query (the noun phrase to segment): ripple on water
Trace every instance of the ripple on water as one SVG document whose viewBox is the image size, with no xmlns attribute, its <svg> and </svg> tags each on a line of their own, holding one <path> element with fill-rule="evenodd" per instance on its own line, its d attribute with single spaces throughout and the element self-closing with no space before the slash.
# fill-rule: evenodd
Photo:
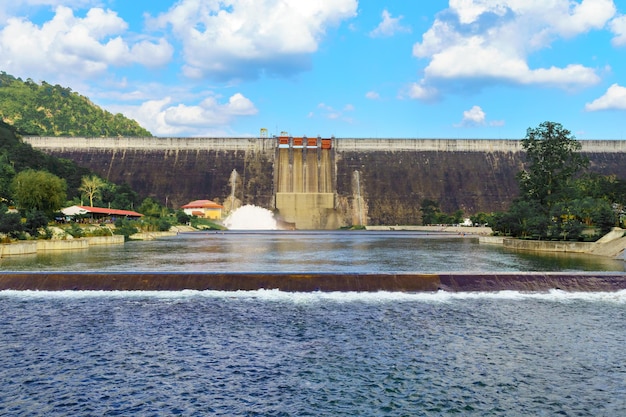
<svg viewBox="0 0 626 417">
<path fill-rule="evenodd" d="M 0 379 L 0 414 L 11 415 L 342 415 L 389 416 L 412 415 L 620 415 L 626 408 L 626 353 L 623 348 L 626 339 L 624 303 L 595 298 L 561 299 L 557 296 L 474 295 L 461 298 L 438 295 L 382 294 L 288 294 L 273 292 L 189 293 L 175 295 L 126 294 L 61 296 L 0 294 Z"/>
</svg>

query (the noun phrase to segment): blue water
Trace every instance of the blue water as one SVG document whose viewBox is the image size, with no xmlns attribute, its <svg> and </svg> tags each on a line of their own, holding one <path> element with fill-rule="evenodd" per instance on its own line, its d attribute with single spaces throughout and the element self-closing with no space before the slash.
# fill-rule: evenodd
<svg viewBox="0 0 626 417">
<path fill-rule="evenodd" d="M 108 271 L 229 272 L 420 272 L 426 273 L 449 272 L 590 271 L 625 271 L 625 261 L 575 254 L 538 253 L 508 250 L 501 246 L 480 244 L 477 238 L 461 238 L 444 234 L 431 234 L 408 232 L 267 232 L 245 233 L 240 232 L 183 234 L 175 237 L 151 241 L 129 242 L 123 245 L 90 248 L 86 250 L 63 252 L 51 252 L 0 259 L 0 270 Z"/>
<path fill-rule="evenodd" d="M 15 416 L 467 416 L 626 416 L 626 292 L 521 294 L 513 292 L 452 294 L 354 293 L 287 293 L 276 291 L 226 292 L 30 292 L 2 291 L 0 301 L 0 415 Z M 478 243 L 473 239 L 406 233 L 239 233 L 183 235 L 169 239 L 84 250 L 0 259 L 1 270 L 141 271 L 420 272 L 465 271 L 624 271 L 624 261 L 582 256 L 529 254 Z"/>
<path fill-rule="evenodd" d="M 520 294 L 507 292 L 495 294 L 379 294 L 336 293 L 290 294 L 273 291 L 235 292 L 98 293 L 82 292 L 43 293 L 0 291 L 0 414 L 15 416 L 117 415 L 254 416 L 412 416 L 424 415 L 625 416 L 626 412 L 626 292 L 598 294 Z"/>
</svg>

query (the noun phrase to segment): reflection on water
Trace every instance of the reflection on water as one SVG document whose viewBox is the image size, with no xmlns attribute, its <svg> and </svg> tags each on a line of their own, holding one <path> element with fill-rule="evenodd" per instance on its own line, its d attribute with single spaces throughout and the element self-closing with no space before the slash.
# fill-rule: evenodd
<svg viewBox="0 0 626 417">
<path fill-rule="evenodd" d="M 598 271 L 624 271 L 624 261 L 584 255 L 522 252 L 505 249 L 496 245 L 481 245 L 476 238 L 462 238 L 448 235 L 417 232 L 298 232 L 231 232 L 188 233 L 160 240 L 129 242 L 120 246 L 94 247 L 85 250 L 65 252 L 53 252 L 0 259 L 0 270 L 100 271 L 237 272 L 434 272 Z"/>
</svg>

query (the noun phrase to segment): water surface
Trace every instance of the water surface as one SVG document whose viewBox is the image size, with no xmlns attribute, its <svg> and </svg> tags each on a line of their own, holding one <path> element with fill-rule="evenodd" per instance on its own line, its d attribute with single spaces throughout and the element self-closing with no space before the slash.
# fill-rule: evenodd
<svg viewBox="0 0 626 417">
<path fill-rule="evenodd" d="M 0 259 L 0 270 L 96 271 L 243 272 L 421 272 L 428 273 L 451 272 L 584 271 L 624 271 L 624 261 L 586 255 L 524 252 L 505 249 L 501 246 L 480 244 L 476 238 L 414 232 L 352 232 L 226 232 L 192 233 L 151 241 L 128 242 L 123 245 L 97 247 L 71 252 L 52 252 Z"/>
</svg>

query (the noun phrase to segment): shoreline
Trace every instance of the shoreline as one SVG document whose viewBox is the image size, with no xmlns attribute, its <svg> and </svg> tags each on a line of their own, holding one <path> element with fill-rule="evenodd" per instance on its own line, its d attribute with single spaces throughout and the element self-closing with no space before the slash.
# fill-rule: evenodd
<svg viewBox="0 0 626 417">
<path fill-rule="evenodd" d="M 366 230 L 370 231 L 416 231 L 438 233 L 447 233 L 451 235 L 455 234 L 462 235 L 467 235 L 490 236 L 493 232 L 490 227 L 474 226 L 464 226 L 442 225 L 423 226 L 401 225 L 397 225 L 395 226 L 366 226 Z"/>
<path fill-rule="evenodd" d="M 341 274 L 325 273 L 182 273 L 70 272 L 0 272 L 0 290 L 39 291 L 178 291 L 186 290 L 247 291 L 264 289 L 291 292 L 377 292 L 381 291 L 414 293 L 443 291 L 452 292 L 493 292 L 502 291 L 547 292 L 551 290 L 560 290 L 568 292 L 614 292 L 626 289 L 626 272 L 616 272 L 546 273 L 542 272 L 482 273 L 449 273 L 431 274 L 409 273 L 345 273 Z"/>
</svg>

